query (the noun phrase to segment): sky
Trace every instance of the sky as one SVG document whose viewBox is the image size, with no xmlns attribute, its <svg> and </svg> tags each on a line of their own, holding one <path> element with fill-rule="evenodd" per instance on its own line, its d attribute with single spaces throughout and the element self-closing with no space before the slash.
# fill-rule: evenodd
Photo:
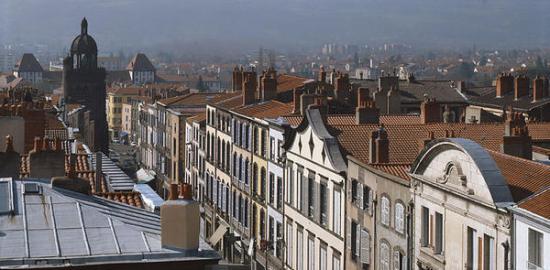
<svg viewBox="0 0 550 270">
<path fill-rule="evenodd" d="M 212 50 L 223 49 L 225 45 L 255 48 L 259 46 L 285 48 L 315 47 L 327 42 L 366 44 L 373 43 L 400 42 L 428 48 L 457 48 L 474 46 L 493 48 L 519 48 L 550 47 L 550 1 L 546 0 L 47 0 L 0 0 L 0 44 L 13 42 L 58 44 L 67 46 L 80 30 L 80 21 L 85 15 L 89 23 L 89 31 L 104 50 L 115 50 L 119 48 L 150 48 L 178 44 L 210 45 Z"/>
</svg>

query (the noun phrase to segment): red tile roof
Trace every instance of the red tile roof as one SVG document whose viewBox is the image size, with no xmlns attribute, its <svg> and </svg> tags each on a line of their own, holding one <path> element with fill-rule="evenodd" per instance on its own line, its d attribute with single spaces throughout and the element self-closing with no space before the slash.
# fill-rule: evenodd
<svg viewBox="0 0 550 270">
<path fill-rule="evenodd" d="M 275 100 L 271 100 L 265 102 L 257 103 L 237 108 L 233 109 L 234 112 L 243 115 L 250 117 L 263 118 L 277 118 L 282 115 L 286 115 L 292 111 L 293 107 L 291 104 L 283 103 Z"/>
<path fill-rule="evenodd" d="M 285 74 L 281 74 L 277 76 L 277 92 L 280 93 L 290 91 L 296 88 L 298 88 L 304 85 L 306 81 L 310 80 L 309 79 L 302 77 L 291 75 Z"/>
<path fill-rule="evenodd" d="M 550 186 L 550 166 L 542 164 L 542 163 L 504 154 L 496 151 L 489 150 L 489 151 L 507 182 L 511 191 L 513 199 L 517 202 Z"/>
<path fill-rule="evenodd" d="M 550 219 L 550 188 L 547 187 L 546 189 L 530 197 L 519 203 L 519 207 L 547 219 Z"/>
</svg>

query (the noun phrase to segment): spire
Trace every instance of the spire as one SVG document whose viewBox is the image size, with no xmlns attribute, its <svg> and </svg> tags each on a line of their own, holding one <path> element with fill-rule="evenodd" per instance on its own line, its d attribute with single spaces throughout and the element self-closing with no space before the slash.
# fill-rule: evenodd
<svg viewBox="0 0 550 270">
<path fill-rule="evenodd" d="M 81 34 L 83 35 L 87 35 L 87 31 L 88 25 L 86 18 L 84 17 L 81 23 Z"/>
</svg>

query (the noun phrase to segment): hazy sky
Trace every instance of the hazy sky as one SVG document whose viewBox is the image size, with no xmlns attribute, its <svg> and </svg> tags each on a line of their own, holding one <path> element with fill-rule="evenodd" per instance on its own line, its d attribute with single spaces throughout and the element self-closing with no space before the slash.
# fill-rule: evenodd
<svg viewBox="0 0 550 270">
<path fill-rule="evenodd" d="M 405 42 L 428 47 L 471 47 L 474 43 L 480 47 L 529 47 L 550 46 L 550 1 L 546 0 L 0 0 L 0 43 L 16 42 L 48 42 L 68 45 L 72 39 L 80 30 L 80 20 L 85 15 L 88 19 L 90 32 L 100 44 L 100 49 L 137 48 L 149 48 L 158 44 L 185 43 L 213 43 L 220 47 L 224 44 L 273 47 L 283 47 L 316 46 L 324 42 L 361 43 Z"/>
</svg>

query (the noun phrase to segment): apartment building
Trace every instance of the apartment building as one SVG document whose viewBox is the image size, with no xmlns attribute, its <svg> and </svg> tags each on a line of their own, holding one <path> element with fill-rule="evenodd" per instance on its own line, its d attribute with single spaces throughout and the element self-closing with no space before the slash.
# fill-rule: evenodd
<svg viewBox="0 0 550 270">
<path fill-rule="evenodd" d="M 142 85 L 148 83 L 154 83 L 156 78 L 156 69 L 146 55 L 142 53 L 137 53 L 132 59 L 128 65 L 127 68 L 131 80 L 133 84 L 138 85 Z"/>
<path fill-rule="evenodd" d="M 123 117 L 122 119 L 123 104 L 131 104 L 132 97 L 142 96 L 144 92 L 144 88 L 134 87 L 123 87 L 121 88 L 115 87 L 108 89 L 107 94 L 107 118 L 109 133 L 111 139 L 118 139 L 123 128 Z"/>
<path fill-rule="evenodd" d="M 344 269 L 344 246 L 345 202 L 346 176 L 347 166 L 344 155 L 340 150 L 336 138 L 331 135 L 326 128 L 323 116 L 319 109 L 309 109 L 297 129 L 296 133 L 289 143 L 286 153 L 286 195 L 284 213 L 286 232 L 286 268 L 293 269 Z"/>
</svg>

